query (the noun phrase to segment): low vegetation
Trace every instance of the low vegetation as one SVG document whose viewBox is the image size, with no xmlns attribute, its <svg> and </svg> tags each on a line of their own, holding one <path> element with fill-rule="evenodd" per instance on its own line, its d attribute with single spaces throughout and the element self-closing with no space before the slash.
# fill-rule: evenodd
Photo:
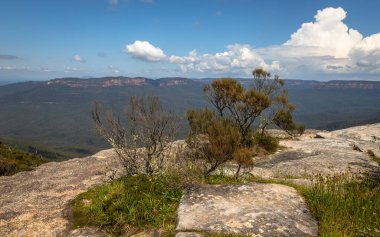
<svg viewBox="0 0 380 237">
<path fill-rule="evenodd" d="M 375 182 L 369 177 L 361 179 L 351 177 L 346 174 L 341 174 L 328 177 L 319 176 L 314 179 L 315 185 L 309 188 L 299 188 L 305 198 L 309 208 L 319 224 L 319 236 L 380 236 L 380 184 Z"/>
<path fill-rule="evenodd" d="M 302 134 L 304 127 L 294 123 L 292 115 L 294 106 L 288 102 L 287 93 L 283 88 L 283 82 L 277 77 L 270 81 L 270 73 L 258 68 L 253 73 L 254 79 L 252 87 L 244 88 L 238 81 L 229 78 L 217 80 L 203 89 L 214 109 L 206 108 L 188 111 L 187 116 L 191 132 L 186 142 L 188 148 L 172 161 L 168 161 L 168 151 L 175 132 L 174 120 L 171 113 L 163 108 L 156 97 L 142 98 L 131 98 L 126 121 L 128 126 L 123 126 L 121 120 L 98 106 L 93 112 L 93 118 L 99 132 L 116 150 L 125 172 L 123 177 L 92 189 L 78 196 L 72 201 L 73 220 L 74 228 L 88 225 L 97 227 L 112 235 L 130 235 L 143 230 L 156 229 L 165 236 L 175 236 L 175 229 L 176 210 L 186 187 L 194 183 L 223 184 L 234 184 L 250 182 L 277 182 L 272 180 L 257 180 L 253 177 L 241 175 L 254 165 L 253 156 L 275 153 L 279 146 L 278 139 L 271 137 L 265 130 L 271 126 L 277 126 L 292 136 Z M 313 180 L 313 185 L 306 187 L 295 186 L 305 198 L 314 217 L 318 220 L 320 236 L 380 236 L 380 184 L 369 178 L 361 179 L 344 175 L 337 175 L 330 177 L 317 176 Z M 220 171 L 226 163 L 233 163 L 236 168 L 233 174 L 225 175 Z M 378 159 L 372 151 L 366 151 L 374 160 Z M 225 236 L 227 235 L 208 233 L 204 236 Z"/>
<path fill-rule="evenodd" d="M 4 144 L 0 142 L 0 176 L 8 175 L 12 175 L 18 172 L 23 171 L 28 171 L 46 162 L 48 162 L 40 156 L 36 154 L 24 152 L 17 149 Z"/>
<path fill-rule="evenodd" d="M 295 108 L 288 100 L 288 92 L 283 87 L 285 83 L 276 76 L 272 79 L 270 73 L 262 69 L 255 69 L 253 72 L 253 78 L 252 85 L 245 89 L 237 80 L 229 78 L 214 80 L 211 84 L 204 87 L 204 91 L 210 103 L 214 108 L 214 110 L 206 109 L 189 110 L 187 115 L 191 131 L 190 135 L 186 142 L 192 153 L 188 155 L 193 159 L 195 163 L 201 164 L 205 176 L 209 175 L 227 162 L 234 162 L 238 165 L 234 176 L 238 179 L 243 170 L 248 169 L 254 165 L 252 157 L 261 154 L 274 153 L 278 148 L 278 140 L 267 134 L 266 129 L 271 126 L 277 126 L 292 136 L 304 133 L 304 127 L 294 123 L 292 113 Z"/>
<path fill-rule="evenodd" d="M 169 237 L 175 226 L 176 211 L 183 193 L 183 184 L 178 176 L 172 175 L 158 176 L 150 177 L 141 175 L 115 180 L 110 183 L 94 188 L 80 195 L 72 202 L 73 218 L 74 227 L 78 227 L 87 225 L 96 226 L 113 235 L 130 234 L 146 229 L 161 228 Z"/>
<path fill-rule="evenodd" d="M 98 133 L 104 137 L 115 150 L 118 156 L 120 163 L 124 169 L 125 176 L 140 175 L 146 175 L 150 176 L 160 174 L 162 174 L 167 158 L 166 152 L 170 149 L 169 143 L 174 141 L 177 126 L 176 125 L 175 116 L 170 111 L 163 107 L 158 98 L 159 97 L 130 97 L 129 104 L 123 119 L 118 116 L 113 115 L 112 111 L 99 104 L 96 105 L 92 113 L 92 117 L 97 129 Z"/>
</svg>

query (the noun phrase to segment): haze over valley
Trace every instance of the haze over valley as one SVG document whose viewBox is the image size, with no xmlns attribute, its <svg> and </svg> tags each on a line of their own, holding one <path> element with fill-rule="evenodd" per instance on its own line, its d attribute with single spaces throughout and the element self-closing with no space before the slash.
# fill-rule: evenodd
<svg viewBox="0 0 380 237">
<path fill-rule="evenodd" d="M 181 128 L 177 138 L 182 139 L 189 133 L 186 117 L 186 111 L 191 108 L 201 108 L 209 105 L 206 97 L 203 92 L 204 85 L 208 84 L 214 79 L 163 78 L 155 80 L 145 78 L 108 77 L 88 79 L 67 78 L 44 81 L 24 82 L 0 86 L 0 106 L 3 110 L 0 114 L 0 136 L 2 141 L 32 152 L 36 151 L 47 158 L 59 160 L 88 155 L 108 147 L 107 143 L 96 133 L 91 117 L 91 112 L 96 101 L 111 107 L 122 118 L 130 96 L 136 95 L 141 96 L 154 95 L 158 96 L 165 106 L 173 111 L 179 116 Z M 310 129 L 334 130 L 362 124 L 380 122 L 380 82 L 372 81 L 334 81 L 324 82 L 305 80 L 285 80 L 285 86 L 289 91 L 289 99 L 296 107 L 294 115 L 296 121 L 303 124 Z M 253 79 L 239 79 L 241 83 L 246 86 L 251 85 Z"/>
</svg>

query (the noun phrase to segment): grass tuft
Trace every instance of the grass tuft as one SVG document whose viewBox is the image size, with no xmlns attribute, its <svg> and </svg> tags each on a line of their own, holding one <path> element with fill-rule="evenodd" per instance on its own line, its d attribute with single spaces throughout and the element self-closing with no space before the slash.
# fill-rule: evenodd
<svg viewBox="0 0 380 237">
<path fill-rule="evenodd" d="M 142 229 L 161 228 L 168 230 L 169 232 L 173 230 L 176 216 L 176 211 L 183 193 L 181 184 L 179 177 L 171 176 L 159 176 L 155 177 L 139 176 L 132 177 L 115 180 L 110 183 L 99 186 L 77 196 L 72 202 L 73 222 L 74 228 L 85 226 L 96 226 L 112 235 L 131 234 Z"/>
<path fill-rule="evenodd" d="M 362 180 L 354 179 L 347 175 L 341 174 L 328 177 L 318 176 L 314 181 L 314 186 L 307 188 L 300 188 L 301 192 L 304 196 L 313 215 L 319 223 L 319 236 L 380 236 L 380 185 L 369 178 Z"/>
</svg>

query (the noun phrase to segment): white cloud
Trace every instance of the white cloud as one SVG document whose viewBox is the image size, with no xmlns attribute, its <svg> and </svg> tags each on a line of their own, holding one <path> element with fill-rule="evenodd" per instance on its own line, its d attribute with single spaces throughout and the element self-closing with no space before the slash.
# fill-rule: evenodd
<svg viewBox="0 0 380 237">
<path fill-rule="evenodd" d="M 71 67 L 67 66 L 64 70 L 65 73 L 74 72 L 75 72 L 79 71 L 79 69 L 75 67 Z"/>
<path fill-rule="evenodd" d="M 362 41 L 362 36 L 356 29 L 349 29 L 347 25 L 342 22 L 346 17 L 346 12 L 341 7 L 337 8 L 330 8 L 319 10 L 315 16 L 316 21 L 302 24 L 301 28 L 296 31 L 284 45 L 290 46 L 315 47 L 317 50 L 313 52 L 313 56 L 318 56 L 327 54 L 338 58 L 347 58 L 351 48 Z M 317 49 L 322 51 L 318 53 Z"/>
<path fill-rule="evenodd" d="M 140 59 L 146 61 L 158 61 L 163 60 L 166 56 L 163 51 L 159 48 L 154 46 L 147 41 L 141 41 L 137 40 L 132 44 L 126 45 L 126 46 L 124 51 L 129 54 L 138 59 Z"/>
<path fill-rule="evenodd" d="M 302 24 L 300 28 L 294 33 L 290 37 L 284 44 L 255 49 L 247 45 L 236 44 L 228 46 L 226 51 L 214 54 L 209 54 L 197 55 L 195 50 L 187 56 L 172 56 L 167 60 L 171 63 L 179 65 L 181 71 L 186 72 L 212 73 L 216 72 L 245 75 L 250 74 L 251 70 L 256 67 L 262 67 L 277 72 L 284 77 L 303 78 L 312 78 L 313 75 L 334 74 L 341 76 L 348 75 L 368 73 L 379 73 L 380 69 L 380 33 L 363 38 L 363 35 L 358 31 L 350 28 L 342 21 L 347 17 L 347 13 L 342 7 L 334 8 L 329 7 L 318 11 L 315 17 L 315 21 Z M 315 77 L 312 79 L 324 79 Z"/>
<path fill-rule="evenodd" d="M 79 62 L 85 62 L 86 60 L 82 57 L 79 55 L 77 54 L 72 57 L 72 61 Z"/>
<path fill-rule="evenodd" d="M 348 78 L 366 78 L 362 76 L 367 74 L 368 78 L 380 77 L 380 33 L 364 37 L 358 30 L 350 28 L 344 22 L 348 14 L 342 7 L 334 8 L 330 7 L 318 11 L 314 17 L 316 21 L 304 23 L 283 44 L 254 49 L 249 44 L 238 44 L 228 45 L 223 52 L 198 54 L 196 50 L 191 51 L 188 55 L 183 56 L 177 55 L 166 56 L 162 50 L 146 41 L 136 41 L 132 44 L 126 45 L 125 52 L 136 58 L 147 61 L 160 61 L 166 59 L 170 64 L 178 65 L 180 71 L 189 75 L 206 76 L 249 76 L 253 68 L 260 67 L 279 74 L 284 78 L 321 79 Z"/>
<path fill-rule="evenodd" d="M 358 73 L 378 73 L 380 68 L 380 33 L 363 38 L 363 35 L 357 30 L 349 28 L 343 21 L 348 13 L 339 7 L 337 8 L 327 8 L 318 11 L 315 17 L 315 22 L 304 23 L 296 32 L 291 35 L 290 39 L 282 45 L 274 46 L 259 49 L 256 51 L 266 59 L 276 60 L 280 61 L 283 68 L 281 74 L 289 75 L 302 74 L 307 77 L 314 74 L 323 74 L 350 75 Z"/>
<path fill-rule="evenodd" d="M 15 68 L 11 66 L 0 66 L 0 70 L 7 71 L 15 70 Z"/>
<path fill-rule="evenodd" d="M 191 51 L 188 56 L 181 57 L 172 55 L 168 59 L 168 61 L 173 64 L 178 64 L 182 72 L 208 73 L 217 74 L 222 74 L 247 75 L 251 74 L 252 69 L 259 67 L 264 68 L 268 70 L 275 71 L 280 69 L 280 65 L 278 61 L 275 61 L 268 65 L 261 56 L 254 52 L 254 50 L 248 45 L 235 44 L 227 46 L 227 50 L 223 52 L 212 54 L 206 54 L 198 55 L 196 50 Z"/>
</svg>

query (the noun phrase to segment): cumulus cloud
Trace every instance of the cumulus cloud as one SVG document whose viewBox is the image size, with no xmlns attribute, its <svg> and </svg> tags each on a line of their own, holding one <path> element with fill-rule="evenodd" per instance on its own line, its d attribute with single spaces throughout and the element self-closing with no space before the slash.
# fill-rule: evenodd
<svg viewBox="0 0 380 237">
<path fill-rule="evenodd" d="M 344 22 L 347 16 L 347 12 L 342 7 L 334 8 L 330 7 L 318 11 L 314 17 L 315 21 L 302 24 L 299 29 L 295 31 L 284 44 L 255 49 L 247 45 L 236 44 L 227 46 L 227 50 L 221 53 L 197 55 L 195 50 L 187 56 L 172 56 L 168 59 L 170 63 L 177 64 L 183 72 L 216 72 L 245 74 L 249 74 L 252 69 L 256 67 L 262 67 L 272 71 L 277 71 L 282 75 L 286 77 L 296 77 L 309 78 L 313 75 L 332 74 L 340 74 L 338 75 L 361 73 L 379 73 L 380 69 L 380 33 L 365 37 L 357 30 L 348 27 Z"/>
<path fill-rule="evenodd" d="M 133 56 L 133 57 L 141 60 L 155 62 L 160 61 L 166 58 L 166 56 L 163 51 L 159 48 L 154 46 L 147 41 L 141 41 L 137 40 L 132 44 L 126 45 L 125 49 L 124 51 L 129 54 Z"/>
<path fill-rule="evenodd" d="M 82 57 L 79 55 L 77 54 L 73 56 L 71 60 L 77 62 L 82 62 L 82 63 L 87 61 Z"/>
<path fill-rule="evenodd" d="M 248 45 L 235 44 L 233 45 L 228 45 L 226 51 L 213 54 L 206 54 L 198 55 L 195 49 L 187 55 L 182 57 L 173 55 L 168 58 L 168 61 L 173 64 L 178 64 L 182 72 L 186 73 L 187 72 L 206 73 L 223 74 L 246 75 L 250 74 L 253 68 L 258 67 L 273 71 L 280 70 L 280 63 L 274 60 L 271 64 L 267 64 L 261 56 L 254 52 L 254 50 Z"/>
<path fill-rule="evenodd" d="M 254 48 L 246 44 L 235 44 L 226 46 L 226 49 L 216 53 L 207 53 L 199 54 L 195 49 L 186 55 L 172 55 L 167 57 L 161 49 L 152 45 L 146 41 L 137 41 L 126 46 L 125 52 L 136 58 L 147 61 L 160 61 L 165 59 L 171 64 L 177 65 L 181 73 L 195 74 L 205 76 L 213 75 L 232 76 L 249 76 L 254 68 L 260 67 L 279 74 L 284 78 L 322 79 L 343 78 L 357 78 L 366 75 L 373 78 L 380 75 L 380 33 L 367 36 L 363 36 L 358 30 L 350 28 L 344 22 L 348 14 L 342 7 L 334 8 L 330 7 L 317 11 L 314 22 L 303 23 L 283 44 L 259 48 Z"/>
<path fill-rule="evenodd" d="M 297 46 L 314 48 L 318 49 L 312 52 L 314 56 L 325 55 L 326 53 L 337 58 L 346 58 L 352 48 L 362 40 L 362 35 L 357 30 L 349 29 L 347 25 L 342 22 L 346 17 L 347 12 L 340 7 L 338 8 L 328 8 L 321 10 L 319 10 L 315 16 L 316 21 L 302 24 L 302 26 L 296 32 L 292 34 L 290 38 L 284 45 L 291 46 Z M 323 49 L 318 54 L 318 50 Z"/>
<path fill-rule="evenodd" d="M 315 17 L 315 21 L 302 24 L 300 28 L 289 37 L 291 38 L 282 45 L 274 46 L 258 49 L 258 53 L 266 59 L 278 60 L 284 68 L 283 72 L 290 75 L 295 71 L 309 74 L 320 73 L 351 74 L 367 72 L 370 73 L 377 73 L 380 68 L 380 34 L 374 34 L 364 38 L 362 34 L 357 30 L 348 27 L 343 21 L 347 17 L 347 13 L 342 7 L 334 8 L 329 7 L 318 11 Z"/>
<path fill-rule="evenodd" d="M 0 60 L 14 60 L 19 59 L 19 57 L 14 55 L 4 54 L 0 54 Z"/>
</svg>

